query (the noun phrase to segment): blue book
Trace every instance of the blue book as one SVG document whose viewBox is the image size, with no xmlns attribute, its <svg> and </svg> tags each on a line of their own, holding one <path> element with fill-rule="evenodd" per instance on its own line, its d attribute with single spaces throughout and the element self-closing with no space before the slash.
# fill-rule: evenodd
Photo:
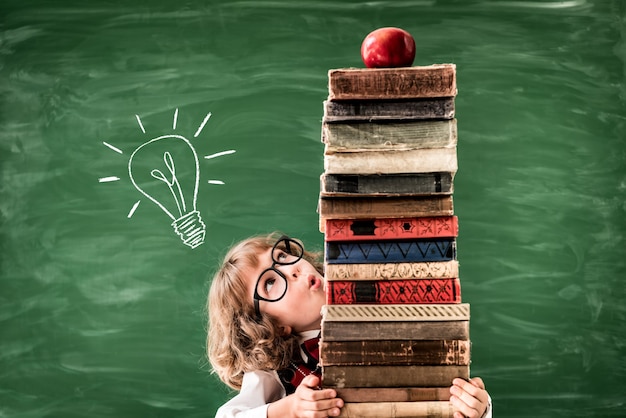
<svg viewBox="0 0 626 418">
<path fill-rule="evenodd" d="M 446 239 L 438 239 L 403 241 L 357 242 L 326 242 L 325 262 L 332 264 L 342 263 L 349 264 L 370 263 L 447 261 L 456 260 L 456 241 L 453 237 Z"/>
</svg>

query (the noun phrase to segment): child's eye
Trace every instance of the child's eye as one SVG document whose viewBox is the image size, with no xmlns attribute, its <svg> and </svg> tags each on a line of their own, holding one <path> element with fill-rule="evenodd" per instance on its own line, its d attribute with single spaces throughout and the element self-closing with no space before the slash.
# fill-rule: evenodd
<svg viewBox="0 0 626 418">
<path fill-rule="evenodd" d="M 288 254 L 282 251 L 280 251 L 277 255 L 276 260 L 277 262 L 281 262 L 286 260 L 288 258 Z"/>
<path fill-rule="evenodd" d="M 263 287 L 263 289 L 267 295 L 269 295 L 271 291 L 272 288 L 276 282 L 276 279 L 274 278 L 269 278 L 264 282 Z"/>
</svg>

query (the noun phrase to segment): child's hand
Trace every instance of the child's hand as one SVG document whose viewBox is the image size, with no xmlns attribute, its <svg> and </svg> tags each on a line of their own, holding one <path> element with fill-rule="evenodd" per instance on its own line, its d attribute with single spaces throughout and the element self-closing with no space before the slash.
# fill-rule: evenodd
<svg viewBox="0 0 626 418">
<path fill-rule="evenodd" d="M 477 377 L 466 381 L 459 378 L 455 378 L 450 389 L 451 396 L 449 401 L 459 410 L 454 413 L 454 418 L 481 418 L 484 414 L 488 406 L 488 395 L 483 382 L 481 378 Z"/>
<path fill-rule="evenodd" d="M 312 374 L 303 379 L 301 384 L 297 387 L 295 393 L 289 396 L 289 398 L 293 397 L 291 404 L 292 416 L 302 418 L 317 418 L 338 416 L 340 413 L 340 409 L 343 405 L 343 401 L 337 397 L 336 391 L 332 389 L 327 389 L 319 390 L 320 379 Z"/>
</svg>

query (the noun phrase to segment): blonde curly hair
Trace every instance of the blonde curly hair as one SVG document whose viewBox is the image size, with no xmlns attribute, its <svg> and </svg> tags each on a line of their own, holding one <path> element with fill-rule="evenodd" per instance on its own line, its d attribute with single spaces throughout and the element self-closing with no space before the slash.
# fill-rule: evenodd
<svg viewBox="0 0 626 418">
<path fill-rule="evenodd" d="M 233 246 L 225 256 L 223 262 L 212 280 L 207 302 L 209 321 L 207 336 L 207 354 L 213 370 L 225 384 L 235 389 L 240 390 L 244 372 L 259 370 L 279 370 L 286 367 L 297 345 L 297 337 L 293 335 L 284 335 L 281 329 L 273 319 L 265 314 L 258 320 L 256 316 L 248 287 L 248 280 L 243 273 L 259 266 L 258 256 L 271 248 L 283 234 L 275 232 L 267 235 L 251 237 Z M 311 263 L 323 275 L 323 264 L 318 253 L 309 252 L 305 250 L 302 258 Z"/>
</svg>

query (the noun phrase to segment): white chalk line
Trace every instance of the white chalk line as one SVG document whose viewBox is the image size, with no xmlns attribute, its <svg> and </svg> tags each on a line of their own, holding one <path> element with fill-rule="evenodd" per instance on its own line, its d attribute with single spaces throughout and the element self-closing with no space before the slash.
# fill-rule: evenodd
<svg viewBox="0 0 626 418">
<path fill-rule="evenodd" d="M 210 159 L 226 155 L 232 154 L 236 152 L 235 150 L 226 150 L 228 151 L 224 151 L 220 152 L 205 156 L 204 158 L 206 159 Z"/>
<path fill-rule="evenodd" d="M 198 137 L 198 135 L 199 135 L 206 124 L 211 116 L 211 112 L 209 112 L 204 119 L 198 129 L 194 135 L 194 137 Z"/>
<path fill-rule="evenodd" d="M 116 147 L 104 141 L 103 140 L 103 144 L 112 150 L 120 154 L 123 154 L 123 151 Z"/>
<path fill-rule="evenodd" d="M 127 218 L 131 218 L 139 205 L 141 201 L 139 199 L 133 206 L 128 214 Z"/>
<path fill-rule="evenodd" d="M 102 183 L 108 182 L 119 181 L 120 179 L 119 177 L 115 176 L 109 176 L 111 177 L 107 177 L 99 178 L 99 182 Z"/>
</svg>

